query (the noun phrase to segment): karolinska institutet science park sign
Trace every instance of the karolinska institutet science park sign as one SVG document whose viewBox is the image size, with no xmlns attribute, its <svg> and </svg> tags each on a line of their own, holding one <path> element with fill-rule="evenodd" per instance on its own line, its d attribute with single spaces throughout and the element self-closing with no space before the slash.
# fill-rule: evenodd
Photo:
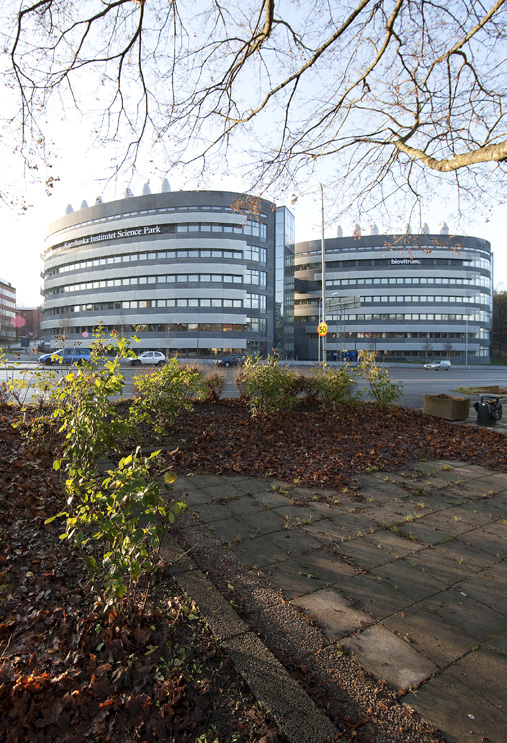
<svg viewBox="0 0 507 743">
<path fill-rule="evenodd" d="M 57 248 L 70 249 L 81 246 L 105 241 L 122 240 L 130 238 L 137 238 L 157 234 L 166 234 L 176 232 L 176 225 L 172 224 L 165 225 L 145 226 L 141 228 L 129 229 L 122 229 L 89 236 L 62 243 L 53 247 Z"/>
</svg>

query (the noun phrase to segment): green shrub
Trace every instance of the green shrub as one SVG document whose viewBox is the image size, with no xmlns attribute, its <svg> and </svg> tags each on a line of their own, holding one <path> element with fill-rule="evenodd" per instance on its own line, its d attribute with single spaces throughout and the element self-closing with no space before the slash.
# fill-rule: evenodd
<svg viewBox="0 0 507 743">
<path fill-rule="evenodd" d="M 103 341 L 99 340 L 92 345 L 92 357 L 90 362 L 83 365 L 61 378 L 52 391 L 50 401 L 55 407 L 53 418 L 61 423 L 59 431 L 65 433 L 65 440 L 62 457 L 63 461 L 71 461 L 74 466 L 85 471 L 95 469 L 98 461 L 107 451 L 119 449 L 132 430 L 127 420 L 119 416 L 113 406 L 111 397 L 122 394 L 124 383 L 124 377 L 120 369 L 120 359 L 128 356 L 130 352 L 130 341 L 119 338 L 115 346 L 116 356 L 105 360 L 103 367 L 99 368 L 98 361 L 103 359 L 104 347 Z"/>
<path fill-rule="evenodd" d="M 131 409 L 133 420 L 138 421 L 144 420 L 152 423 L 156 431 L 160 433 L 172 425 L 178 416 L 184 412 L 192 410 L 193 404 L 192 400 L 205 398 L 206 390 L 197 368 L 181 365 L 174 357 L 162 368 L 149 374 L 135 376 L 134 380 L 137 396 Z"/>
<path fill-rule="evenodd" d="M 349 365 L 339 368 L 331 367 L 327 364 L 323 364 L 317 368 L 313 381 L 313 385 L 320 407 L 325 410 L 337 411 L 345 404 L 353 402 L 358 404 L 359 400 L 359 396 L 354 396 L 354 391 L 357 384 L 353 376 Z"/>
<path fill-rule="evenodd" d="M 49 523 L 59 517 L 66 517 L 66 530 L 62 537 L 71 541 L 79 550 L 90 573 L 93 586 L 105 606 L 112 606 L 120 613 L 125 606 L 128 614 L 139 608 L 139 590 L 144 592 L 144 606 L 151 584 L 151 578 L 157 566 L 159 552 L 164 533 L 184 507 L 180 502 L 168 505 L 161 493 L 161 485 L 150 471 L 160 452 L 153 453 L 148 457 L 141 457 L 139 447 L 135 452 L 121 459 L 117 467 L 108 471 L 106 477 L 102 480 L 71 465 L 68 469 L 68 477 L 66 481 L 67 509 L 45 522 Z M 165 486 L 169 487 L 175 478 L 168 472 L 165 477 Z M 53 465 L 57 471 L 61 463 L 58 459 Z M 144 583 L 140 582 L 142 576 L 149 578 Z"/>
<path fill-rule="evenodd" d="M 359 353 L 360 359 L 359 368 L 362 375 L 370 387 L 370 392 L 376 403 L 384 407 L 396 402 L 403 396 L 403 383 L 395 383 L 390 380 L 388 371 L 377 365 L 374 352 L 363 351 Z"/>
<path fill-rule="evenodd" d="M 277 415 L 293 407 L 297 400 L 294 390 L 295 384 L 295 375 L 286 367 L 278 366 L 279 357 L 275 356 L 268 356 L 266 360 L 256 357 L 248 357 L 243 368 L 242 384 L 249 409 L 253 416 L 262 416 Z"/>
</svg>

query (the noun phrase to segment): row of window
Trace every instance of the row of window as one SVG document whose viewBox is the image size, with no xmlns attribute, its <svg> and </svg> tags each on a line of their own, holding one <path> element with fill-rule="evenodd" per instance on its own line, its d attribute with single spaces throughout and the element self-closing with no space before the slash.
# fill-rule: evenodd
<svg viewBox="0 0 507 743">
<path fill-rule="evenodd" d="M 249 284 L 266 288 L 267 282 L 267 275 L 265 271 L 251 270 L 246 269 L 243 275 L 225 274 L 173 274 L 109 279 L 65 285 L 46 290 L 45 296 L 49 297 L 69 292 L 87 291 L 106 288 L 118 287 L 165 284 L 170 283 L 190 283 Z"/>
<path fill-rule="evenodd" d="M 373 331 L 371 332 L 354 332 L 328 333 L 326 337 L 332 339 L 341 338 L 342 340 L 351 339 L 363 340 L 364 339 L 387 339 L 417 339 L 464 340 L 467 336 L 466 332 L 458 333 L 434 333 L 412 332 L 400 332 L 402 331 L 390 332 Z M 485 329 L 474 329 L 476 331 L 468 333 L 468 339 L 489 339 L 489 331 Z"/>
<path fill-rule="evenodd" d="M 199 259 L 200 258 L 226 260 L 251 261 L 266 265 L 267 261 L 267 248 L 252 246 L 247 246 L 242 250 L 206 249 L 179 249 L 159 251 L 140 252 L 109 256 L 70 263 L 49 269 L 45 273 L 45 277 L 76 270 L 84 270 L 101 266 L 123 263 L 133 263 L 146 260 L 171 261 L 181 258 Z"/>
<path fill-rule="evenodd" d="M 192 233 L 199 232 L 210 233 L 228 233 L 258 237 L 265 243 L 267 239 L 267 225 L 261 222 L 251 220 L 247 220 L 246 224 L 214 223 L 196 222 L 182 223 L 178 223 L 174 225 L 166 225 L 166 229 L 174 226 L 175 233 Z"/>
<path fill-rule="evenodd" d="M 406 321 L 465 321 L 468 319 L 471 322 L 488 322 L 490 319 L 490 313 L 481 311 L 469 314 L 412 313 L 352 314 L 348 314 L 344 317 L 346 322 L 359 321 L 381 321 L 385 320 Z M 300 316 L 295 318 L 295 322 L 314 323 L 319 323 L 320 319 L 318 315 L 313 316 Z"/>
<path fill-rule="evenodd" d="M 44 311 L 45 317 L 59 314 L 109 310 L 160 308 L 181 308 L 185 307 L 192 308 L 202 307 L 209 308 L 240 308 L 266 310 L 266 295 L 249 294 L 243 299 L 213 298 L 188 298 L 154 299 L 126 301 L 116 301 L 92 303 L 62 307 L 49 308 Z"/>
<path fill-rule="evenodd" d="M 237 323 L 178 323 L 156 324 L 128 325 L 129 332 L 135 332 L 139 334 L 143 332 L 164 333 L 184 332 L 187 333 L 217 333 L 240 332 L 251 332 L 266 333 L 267 327 L 267 322 L 266 318 L 247 317 L 245 324 Z M 89 326 L 77 326 L 72 328 L 72 334 L 87 334 L 91 335 L 95 330 Z M 63 329 L 58 327 L 45 330 L 45 335 L 49 334 L 54 335 L 60 333 Z M 110 326 L 115 330 L 123 335 L 127 332 L 125 327 Z"/>
<path fill-rule="evenodd" d="M 399 303 L 403 304 L 412 303 L 429 303 L 433 304 L 437 303 L 468 304 L 466 303 L 483 304 L 490 307 L 491 301 L 490 295 L 478 295 L 470 297 L 465 296 L 425 295 L 414 296 L 408 295 L 395 295 L 391 296 L 387 295 L 365 296 L 360 297 L 361 305 L 370 303 L 375 304 L 387 303 L 392 304 Z M 295 304 L 300 306 L 309 305 L 317 306 L 319 302 L 318 298 L 295 300 Z M 332 315 L 332 311 L 327 311 Z"/>
<path fill-rule="evenodd" d="M 481 275 L 477 275 L 472 278 L 466 278 L 414 277 L 394 277 L 372 278 L 356 278 L 346 279 L 326 280 L 326 287 L 331 288 L 376 285 L 426 285 L 430 284 L 459 286 L 464 285 L 474 285 L 490 287 L 491 283 L 489 278 Z"/>
</svg>

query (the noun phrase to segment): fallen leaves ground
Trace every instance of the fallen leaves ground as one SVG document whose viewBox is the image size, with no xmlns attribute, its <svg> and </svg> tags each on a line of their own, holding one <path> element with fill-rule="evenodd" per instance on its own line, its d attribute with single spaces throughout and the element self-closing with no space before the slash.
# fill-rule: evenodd
<svg viewBox="0 0 507 743">
<path fill-rule="evenodd" d="M 44 520 L 61 509 L 59 482 L 52 468 L 54 452 L 24 444 L 10 414 L 0 418 L 0 741 L 7 743 L 87 741 L 126 743 L 137 741 L 225 742 L 230 741 L 283 741 L 200 619 L 198 610 L 172 583 L 168 570 L 160 569 L 153 602 L 146 616 L 127 624 L 116 615 L 104 613 L 91 594 L 81 560 L 59 538 L 62 527 L 56 522 L 45 526 Z"/>
<path fill-rule="evenodd" d="M 283 740 L 250 695 L 198 616 L 198 609 L 176 590 L 167 571 L 162 568 L 149 615 L 128 625 L 97 607 L 79 558 L 59 540 L 59 523 L 44 524 L 45 519 L 61 509 L 59 478 L 52 468 L 54 449 L 24 443 L 10 413 L 0 418 L 0 740 L 9 743 L 59 741 L 199 741 L 236 741 Z M 427 458 L 447 458 L 502 468 L 507 463 L 507 438 L 494 431 L 457 426 L 396 407 L 383 410 L 371 404 L 361 410 L 345 409 L 335 416 L 308 409 L 293 411 L 273 422 L 252 421 L 242 401 L 224 401 L 215 405 L 197 405 L 193 413 L 179 420 L 171 433 L 161 439 L 145 429 L 140 437 L 144 445 L 163 446 L 177 451 L 167 455 L 176 472 L 209 472 L 269 477 L 313 487 L 342 488 L 361 472 L 376 469 L 394 469 L 410 461 Z"/>
<path fill-rule="evenodd" d="M 460 460 L 492 467 L 507 465 L 507 438 L 494 430 L 457 425 L 397 406 L 384 409 L 369 403 L 362 408 L 344 407 L 340 413 L 325 415 L 320 410 L 298 409 L 285 413 L 277 420 L 252 420 L 242 401 L 227 400 L 215 405 L 197 406 L 192 415 L 178 420 L 173 432 L 172 444 L 179 447 L 170 459 L 176 470 L 269 477 L 309 487 L 340 488 L 347 484 L 355 474 L 376 469 L 393 470 L 411 461 L 437 458 Z"/>
</svg>

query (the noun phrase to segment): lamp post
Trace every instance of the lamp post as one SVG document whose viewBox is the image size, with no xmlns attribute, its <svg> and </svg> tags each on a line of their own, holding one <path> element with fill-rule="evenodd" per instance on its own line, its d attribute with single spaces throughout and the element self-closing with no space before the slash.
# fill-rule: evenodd
<svg viewBox="0 0 507 743">
<path fill-rule="evenodd" d="M 325 265 L 325 246 L 324 205 L 324 192 L 322 183 L 319 183 L 321 194 L 321 280 L 322 322 L 326 323 L 326 291 L 325 278 L 326 274 Z M 322 338 L 322 361 L 325 365 L 327 361 L 326 338 L 325 334 Z"/>
<path fill-rule="evenodd" d="M 466 323 L 465 342 L 465 368 L 469 367 L 468 366 L 468 329 L 469 315 L 467 314 L 465 318 Z"/>
<path fill-rule="evenodd" d="M 296 196 L 291 199 L 291 204 L 295 204 L 300 196 L 311 188 L 317 185 L 320 187 L 321 197 L 321 308 L 322 306 L 320 322 L 325 323 L 326 321 L 326 291 L 325 278 L 326 274 L 325 267 L 325 229 L 324 225 L 325 221 L 324 200 L 324 189 L 323 185 L 320 181 L 318 184 L 313 184 Z M 321 338 L 322 350 L 322 362 L 326 363 L 327 359 L 326 340 L 326 336 L 318 336 Z M 319 351 L 321 346 L 319 345 Z"/>
</svg>

